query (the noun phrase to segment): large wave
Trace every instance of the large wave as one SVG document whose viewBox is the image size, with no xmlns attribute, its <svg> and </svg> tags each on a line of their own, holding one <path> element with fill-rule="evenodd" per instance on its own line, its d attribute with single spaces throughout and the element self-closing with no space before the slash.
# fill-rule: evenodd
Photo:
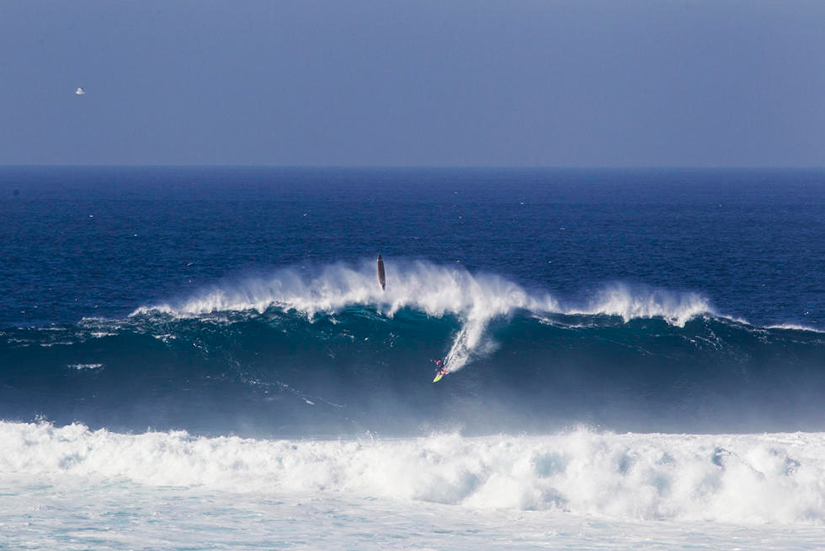
<svg viewBox="0 0 825 551">
<path fill-rule="evenodd" d="M 697 293 L 680 293 L 616 283 L 606 286 L 584 305 L 561 304 L 549 292 L 529 292 L 515 283 L 497 275 L 471 273 L 460 267 L 443 266 L 421 261 L 387 263 L 386 272 L 389 285 L 383 290 L 377 283 L 374 267 L 365 261 L 358 268 L 342 264 L 319 268 L 316 273 L 302 273 L 295 269 L 283 269 L 268 277 L 249 278 L 236 283 L 209 288 L 180 301 L 139 308 L 133 315 L 157 312 L 181 316 L 193 316 L 218 313 L 252 311 L 261 314 L 274 307 L 305 314 L 310 320 L 320 313 L 333 314 L 354 305 L 374 307 L 378 313 L 391 318 L 401 309 L 408 308 L 435 318 L 450 314 L 457 316 L 461 324 L 444 359 L 448 373 L 460 370 L 481 349 L 488 352 L 496 346 L 492 341 L 482 339 L 490 321 L 523 310 L 538 316 L 550 313 L 620 316 L 626 322 L 633 319 L 658 317 L 681 327 L 695 316 L 715 313 L 708 300 Z"/>
<path fill-rule="evenodd" d="M 33 480 L 73 486 L 128 482 L 151 486 L 202 487 L 216 490 L 286 496 L 346 495 L 365 498 L 383 498 L 442 503 L 472 508 L 562 511 L 622 519 L 657 519 L 759 523 L 822 523 L 825 519 L 825 437 L 822 433 L 742 435 L 615 434 L 582 428 L 539 437 L 516 436 L 464 437 L 452 432 L 415 438 L 386 440 L 366 437 L 350 440 L 261 440 L 232 437 L 204 438 L 178 431 L 123 434 L 76 425 L 59 428 L 47 423 L 0 423 L 0 476 L 10 486 L 24 485 Z"/>
<path fill-rule="evenodd" d="M 463 268 L 413 261 L 387 264 L 387 291 L 378 286 L 373 264 L 324 266 L 315 270 L 283 269 L 273 274 L 224 283 L 183 298 L 140 308 L 124 319 L 85 319 L 74 325 L 6 329 L 0 336 L 0 353 L 7 362 L 0 379 L 0 418 L 26 421 L 41 415 L 62 424 L 78 420 L 94 427 L 129 430 L 184 428 L 195 433 L 297 436 L 355 434 L 368 430 L 394 434 L 416 434 L 436 428 L 457 427 L 470 434 L 509 431 L 548 432 L 578 421 L 615 429 L 668 431 L 825 430 L 820 398 L 825 390 L 825 335 L 809 328 L 787 326 L 759 327 L 719 314 L 702 294 L 619 284 L 608 285 L 582 300 L 561 300 L 546 291 L 530 290 L 496 274 L 472 274 Z M 433 386 L 431 359 L 445 358 L 451 375 Z"/>
</svg>

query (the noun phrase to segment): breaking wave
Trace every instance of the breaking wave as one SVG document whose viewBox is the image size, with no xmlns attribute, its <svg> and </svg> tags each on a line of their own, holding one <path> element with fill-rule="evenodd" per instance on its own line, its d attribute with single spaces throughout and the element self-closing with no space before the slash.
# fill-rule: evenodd
<svg viewBox="0 0 825 551">
<path fill-rule="evenodd" d="M 366 437 L 350 440 L 263 440 L 234 437 L 194 437 L 182 431 L 123 434 L 76 425 L 59 428 L 47 423 L 0 423 L 0 477 L 21 485 L 33 480 L 55 483 L 76 480 L 85 484 L 127 482 L 151 486 L 203 487 L 230 492 L 249 492 L 285 496 L 336 494 L 442 503 L 473 508 L 561 511 L 623 519 L 655 519 L 757 523 L 823 523 L 825 516 L 825 437 L 822 433 L 741 435 L 617 434 L 580 428 L 544 436 L 492 436 L 472 439 L 455 433 L 433 434 L 425 437 L 387 440 Z"/>
<path fill-rule="evenodd" d="M 42 416 L 59 424 L 75 422 L 113 430 L 184 429 L 199 435 L 237 434 L 272 437 L 354 435 L 368 430 L 383 434 L 412 435 L 452 426 L 472 435 L 511 430 L 541 434 L 580 422 L 615 430 L 672 431 L 825 430 L 825 416 L 819 403 L 825 389 L 825 338 L 821 332 L 797 326 L 759 327 L 719 314 L 703 295 L 612 283 L 582 302 L 560 300 L 548 292 L 530 290 L 500 276 L 423 262 L 387 263 L 387 289 L 383 293 L 375 279 L 374 265 L 366 262 L 359 266 L 333 265 L 305 274 L 297 269 L 280 270 L 272 275 L 222 284 L 180 299 L 140 308 L 124 319 L 85 319 L 75 324 L 5 329 L 0 336 L 0 354 L 8 362 L 0 377 L 0 419 L 26 421 Z M 450 374 L 434 386 L 432 359 L 445 358 Z"/>
<path fill-rule="evenodd" d="M 351 306 L 369 306 L 375 308 L 378 314 L 391 318 L 401 309 L 417 310 L 431 317 L 457 316 L 461 325 L 444 360 L 449 373 L 463 368 L 479 350 L 489 352 L 495 348 L 495 343 L 482 339 L 488 324 L 495 318 L 513 315 L 516 311 L 526 311 L 538 316 L 550 313 L 567 314 L 619 316 L 625 321 L 644 318 L 660 318 L 680 328 L 696 316 L 716 314 L 708 300 L 697 293 L 680 293 L 614 283 L 606 287 L 584 306 L 564 305 L 547 292 L 529 292 L 517 284 L 497 275 L 471 273 L 461 267 L 447 267 L 417 260 L 413 262 L 388 263 L 386 270 L 388 285 L 385 291 L 378 286 L 373 265 L 365 262 L 356 268 L 341 264 L 320 268 L 317 275 L 302 274 L 297 269 L 283 269 L 269 277 L 250 278 L 238 283 L 209 288 L 180 301 L 139 308 L 132 316 L 156 312 L 182 317 L 229 312 L 253 311 L 262 314 L 272 307 L 303 314 L 311 319 L 320 314 L 333 314 Z"/>
</svg>

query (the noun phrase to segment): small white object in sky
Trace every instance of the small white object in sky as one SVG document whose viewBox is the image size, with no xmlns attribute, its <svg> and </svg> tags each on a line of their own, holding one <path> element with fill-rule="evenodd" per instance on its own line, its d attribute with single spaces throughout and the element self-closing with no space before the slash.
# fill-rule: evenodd
<svg viewBox="0 0 825 551">
<path fill-rule="evenodd" d="M 75 92 L 76 95 L 84 95 L 86 94 L 85 90 L 81 87 L 78 87 Z"/>
</svg>

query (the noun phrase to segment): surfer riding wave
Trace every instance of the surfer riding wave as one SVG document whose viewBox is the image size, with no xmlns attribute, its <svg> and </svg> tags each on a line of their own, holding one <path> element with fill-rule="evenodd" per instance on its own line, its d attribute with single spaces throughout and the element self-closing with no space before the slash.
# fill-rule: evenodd
<svg viewBox="0 0 825 551">
<path fill-rule="evenodd" d="M 436 374 L 433 382 L 438 382 L 447 372 L 447 368 L 444 362 L 440 359 L 430 360 L 435 364 L 436 370 Z"/>
</svg>

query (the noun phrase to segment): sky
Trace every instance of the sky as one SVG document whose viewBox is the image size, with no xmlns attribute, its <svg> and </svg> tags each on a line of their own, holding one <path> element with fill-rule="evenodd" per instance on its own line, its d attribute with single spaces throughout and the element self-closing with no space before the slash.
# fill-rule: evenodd
<svg viewBox="0 0 825 551">
<path fill-rule="evenodd" d="M 44 164 L 413 166 L 718 167 L 823 167 L 825 156 L 825 1 L 761 0 L 610 0 L 241 0 L 237 1 L 185 0 L 0 0 L 0 165 Z"/>
</svg>

